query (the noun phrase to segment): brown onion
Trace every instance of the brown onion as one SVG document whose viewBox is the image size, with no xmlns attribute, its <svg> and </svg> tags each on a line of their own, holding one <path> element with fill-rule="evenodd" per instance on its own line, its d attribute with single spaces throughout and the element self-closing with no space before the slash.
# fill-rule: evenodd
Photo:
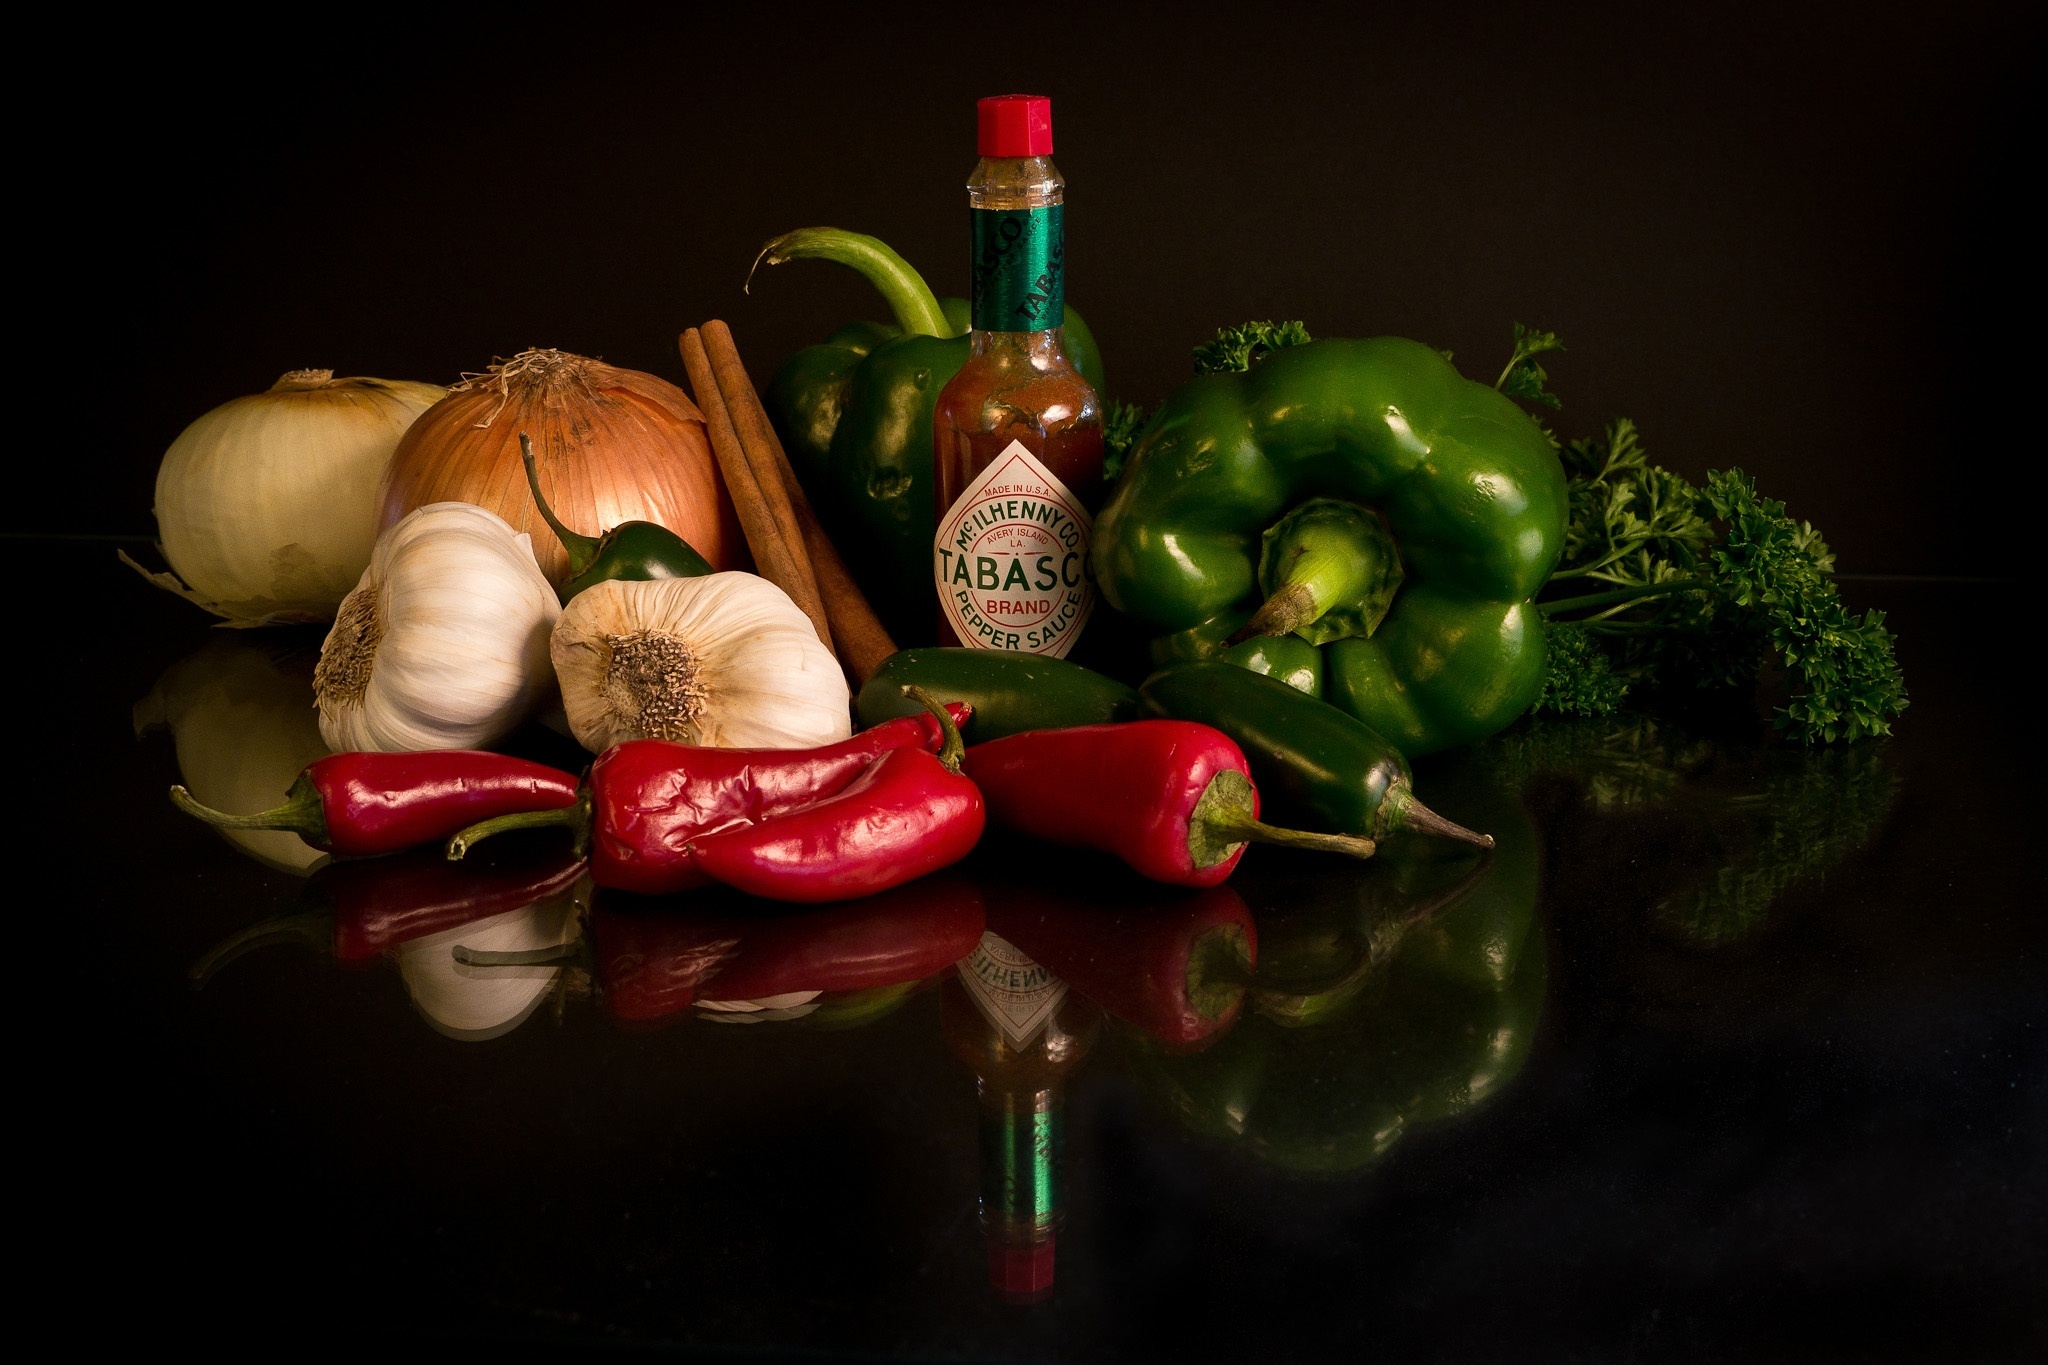
<svg viewBox="0 0 2048 1365">
<path fill-rule="evenodd" d="M 710 447 L 703 416 L 684 390 L 656 376 L 556 350 L 533 349 L 465 378 L 410 426 L 390 461 L 379 494 L 379 528 L 387 528 L 421 506 L 450 500 L 483 505 L 529 536 L 542 571 L 557 588 L 570 572 L 566 551 L 539 513 L 525 479 L 518 437 L 524 431 L 532 440 L 543 494 L 565 525 L 591 535 L 632 520 L 653 521 L 682 537 L 717 569 L 743 567 L 744 548 L 733 508 Z"/>
</svg>

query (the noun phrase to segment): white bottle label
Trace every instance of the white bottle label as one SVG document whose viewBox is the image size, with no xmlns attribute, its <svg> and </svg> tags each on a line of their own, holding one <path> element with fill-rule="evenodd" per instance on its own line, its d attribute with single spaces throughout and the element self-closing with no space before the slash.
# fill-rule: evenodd
<svg viewBox="0 0 2048 1365">
<path fill-rule="evenodd" d="M 1067 994 L 1067 984 L 992 931 L 985 932 L 975 950 L 957 966 L 959 976 L 975 1006 L 1015 1051 L 1024 1051 L 1042 1031 Z"/>
<path fill-rule="evenodd" d="M 1004 649 L 1064 657 L 1076 642 L 1092 610 L 1096 593 L 1087 568 L 1092 519 L 1066 486 L 1015 440 L 968 486 L 942 517 L 934 543 L 933 569 L 942 613 L 961 642 L 970 647 Z"/>
</svg>

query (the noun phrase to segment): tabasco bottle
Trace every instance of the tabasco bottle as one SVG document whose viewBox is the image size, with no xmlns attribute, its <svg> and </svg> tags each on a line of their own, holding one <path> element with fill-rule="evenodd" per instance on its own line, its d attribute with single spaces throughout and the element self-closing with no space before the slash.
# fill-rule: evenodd
<svg viewBox="0 0 2048 1365">
<path fill-rule="evenodd" d="M 1064 1094 L 1067 1081 L 1090 1053 L 1102 1025 L 1100 1008 L 1068 990 L 1065 983 L 996 934 L 989 933 L 941 987 L 941 1025 L 953 1054 L 977 1076 L 981 1191 L 979 1209 L 991 1286 L 1008 1302 L 1041 1301 L 1052 1292 L 1056 1235 L 1064 1218 Z"/>
<path fill-rule="evenodd" d="M 1092 519 L 1104 486 L 1099 397 L 1064 349 L 1064 180 L 1052 162 L 1050 99 L 1041 96 L 1006 95 L 978 101 L 978 162 L 967 184 L 972 224 L 970 358 L 943 389 L 934 412 L 935 501 L 939 519 L 933 557 L 942 644 L 1007 649 L 1064 657 L 1078 640 L 1095 601 L 1087 566 Z"/>
</svg>

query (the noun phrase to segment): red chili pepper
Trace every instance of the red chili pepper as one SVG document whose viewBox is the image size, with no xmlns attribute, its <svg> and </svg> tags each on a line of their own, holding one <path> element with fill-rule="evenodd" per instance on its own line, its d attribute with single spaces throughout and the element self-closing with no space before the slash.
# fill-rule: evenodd
<svg viewBox="0 0 2048 1365">
<path fill-rule="evenodd" d="M 524 856 L 500 866 L 454 867 L 436 850 L 388 860 L 330 863 L 313 874 L 301 899 L 305 909 L 258 924 L 223 941 L 191 969 L 195 984 L 200 984 L 232 960 L 257 947 L 288 941 L 304 942 L 348 965 L 359 965 L 402 943 L 548 900 L 571 889 L 584 872 L 584 861 L 555 849 L 546 857 Z"/>
<path fill-rule="evenodd" d="M 589 845 L 593 879 L 603 887 L 656 896 L 729 880 L 715 869 L 729 869 L 741 889 L 778 882 L 775 874 L 759 870 L 774 862 L 768 830 L 792 837 L 832 818 L 828 807 L 848 819 L 864 799 L 874 803 L 872 818 L 880 820 L 887 800 L 904 800 L 896 775 L 930 771 L 949 734 L 957 752 L 957 729 L 972 709 L 955 702 L 931 714 L 890 720 L 835 744 L 807 750 L 720 749 L 652 740 L 629 741 L 609 749 L 593 764 L 576 810 L 506 816 L 458 832 L 449 840 L 448 857 L 459 860 L 478 840 L 511 829 L 569 824 Z M 902 868 L 883 868 L 878 861 L 868 881 L 840 878 L 845 885 L 865 884 L 864 890 L 834 890 L 833 879 L 812 877 L 804 895 L 759 891 L 781 900 L 832 900 L 867 894 L 909 879 Z M 927 872 L 963 856 L 981 830 L 979 796 L 974 798 L 974 831 L 957 853 L 922 868 Z M 959 835 L 960 817 L 935 807 L 920 818 Z M 885 775 L 892 779 L 886 792 L 871 791 Z M 947 768 L 950 779 L 971 791 L 971 785 Z M 940 840 L 927 850 L 927 861 L 940 852 Z M 780 883 L 797 890 L 801 877 Z"/>
<path fill-rule="evenodd" d="M 681 1013 L 698 999 L 753 1000 L 805 991 L 830 992 L 871 990 L 924 980 L 972 952 L 986 926 L 979 890 L 964 878 L 927 879 L 855 905 L 767 918 L 745 915 L 626 912 L 603 902 L 593 914 L 591 929 L 597 945 L 598 974 L 608 1008 L 621 1019 L 644 1021 Z"/>
<path fill-rule="evenodd" d="M 1249 841 L 1371 857 L 1376 847 L 1371 839 L 1281 829 L 1258 822 L 1259 797 L 1240 747 L 1222 732 L 1198 723 L 1170 720 L 1140 720 L 1123 723 L 1027 732 L 977 745 L 967 751 L 964 772 L 982 789 L 991 822 L 1035 837 L 1115 854 L 1146 877 L 1172 884 L 1203 888 L 1221 883 L 1234 871 Z"/>
<path fill-rule="evenodd" d="M 1257 929 L 1248 907 L 1235 891 L 1223 885 L 1161 903 L 1133 905 L 1121 894 L 1108 904 L 1033 886 L 989 889 L 988 927 L 1100 1007 L 1174 1050 L 1195 1050 L 1219 1036 L 1239 1017 L 1257 958 Z"/>
<path fill-rule="evenodd" d="M 695 838 L 686 846 L 697 867 L 711 879 L 753 895 L 777 900 L 814 903 L 863 897 L 897 886 L 960 861 L 977 844 L 985 825 L 984 803 L 976 784 L 960 772 L 963 747 L 956 724 L 923 689 L 904 688 L 935 716 L 944 716 L 945 742 L 937 756 L 919 747 L 886 752 L 839 792 L 773 819 Z"/>
<path fill-rule="evenodd" d="M 382 854 L 441 841 L 469 824 L 513 813 L 573 807 L 578 798 L 578 778 L 565 771 L 524 759 L 474 749 L 406 752 L 346 752 L 328 755 L 305 767 L 289 790 L 285 805 L 253 815 L 230 815 L 202 806 L 181 784 L 170 787 L 171 801 L 189 814 L 223 828 L 289 830 L 313 847 L 348 856 Z"/>
</svg>

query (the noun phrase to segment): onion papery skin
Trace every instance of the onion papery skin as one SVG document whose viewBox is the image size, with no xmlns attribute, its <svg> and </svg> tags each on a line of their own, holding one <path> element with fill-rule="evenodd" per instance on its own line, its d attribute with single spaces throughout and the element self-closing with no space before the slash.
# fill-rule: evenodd
<svg viewBox="0 0 2048 1365">
<path fill-rule="evenodd" d="M 744 548 L 734 509 L 712 452 L 701 411 L 681 388 L 656 376 L 559 351 L 526 351 L 458 384 L 410 428 L 390 462 L 379 495 L 379 525 L 389 527 L 423 504 L 465 501 L 487 508 L 532 537 L 537 561 L 550 583 L 557 587 L 570 575 L 567 553 L 537 508 L 526 483 L 518 437 L 522 431 L 532 439 L 541 491 L 566 526 L 591 536 L 627 521 L 653 521 L 680 536 L 717 569 L 741 568 Z"/>
<path fill-rule="evenodd" d="M 357 590 L 373 604 L 376 641 L 359 691 L 350 691 L 325 675 L 335 653 L 345 650 L 354 605 L 345 603 L 324 645 L 314 684 L 322 737 L 335 752 L 486 748 L 516 729 L 554 694 L 549 642 L 562 607 L 533 560 L 529 537 L 473 503 L 451 502 L 424 506 L 380 537 Z"/>
<path fill-rule="evenodd" d="M 161 550 L 177 578 L 151 574 L 152 580 L 239 625 L 330 620 L 367 566 L 380 525 L 378 493 L 384 473 L 401 438 L 418 417 L 443 399 L 447 390 L 434 384 L 363 377 L 334 378 L 329 370 L 289 372 L 266 392 L 232 400 L 199 417 L 174 440 L 159 467 L 154 500 Z"/>
</svg>

